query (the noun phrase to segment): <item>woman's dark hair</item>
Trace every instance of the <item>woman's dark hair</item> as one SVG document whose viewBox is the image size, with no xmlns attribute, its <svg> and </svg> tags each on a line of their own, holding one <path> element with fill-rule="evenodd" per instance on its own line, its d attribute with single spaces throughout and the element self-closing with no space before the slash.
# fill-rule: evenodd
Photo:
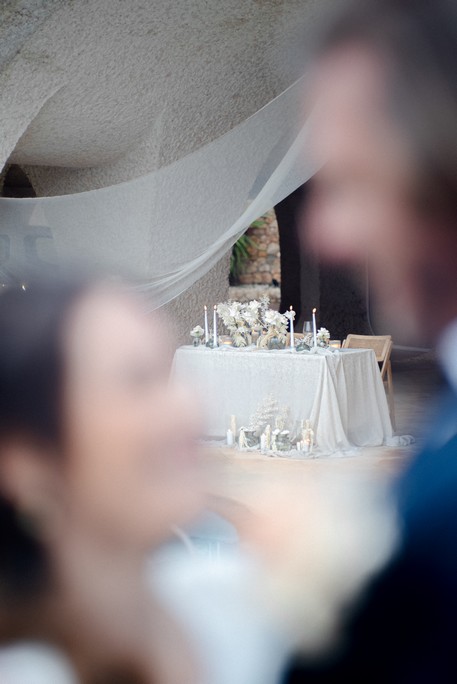
<svg viewBox="0 0 457 684">
<path fill-rule="evenodd" d="M 26 287 L 12 287 L 0 294 L 0 460 L 3 445 L 10 439 L 19 437 L 44 446 L 50 446 L 49 453 L 59 453 L 63 438 L 62 398 L 64 385 L 65 364 L 62 332 L 71 311 L 76 303 L 89 288 L 92 282 L 89 278 L 77 277 L 62 279 L 41 279 L 30 282 Z M 29 530 L 12 503 L 5 496 L 0 482 L 0 598 L 6 603 L 24 600 L 45 587 L 49 577 L 46 549 Z"/>
<path fill-rule="evenodd" d="M 455 223 L 457 204 L 457 75 L 455 60 L 457 45 L 457 3 L 453 0 L 360 0 L 344 4 L 342 9 L 327 22 L 317 40 L 317 57 L 347 45 L 359 44 L 373 50 L 384 59 L 387 69 L 387 86 L 388 104 L 393 118 L 408 143 L 416 165 L 418 179 L 413 198 L 421 210 Z"/>
</svg>

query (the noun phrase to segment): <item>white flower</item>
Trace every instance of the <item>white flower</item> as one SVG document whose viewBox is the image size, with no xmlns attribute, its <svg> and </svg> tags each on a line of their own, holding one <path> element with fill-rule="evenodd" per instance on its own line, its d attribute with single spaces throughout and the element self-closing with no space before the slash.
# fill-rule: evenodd
<svg viewBox="0 0 457 684">
<path fill-rule="evenodd" d="M 219 316 L 223 322 L 226 327 L 231 331 L 236 326 L 236 322 L 235 318 L 232 314 L 236 311 L 233 307 L 233 305 L 230 301 L 230 303 L 222 303 L 218 304 L 216 309 Z"/>
<path fill-rule="evenodd" d="M 217 312 L 221 319 L 225 322 L 225 321 L 229 316 L 229 308 L 227 304 L 225 303 L 221 303 L 217 305 Z"/>
<path fill-rule="evenodd" d="M 203 336 L 204 332 L 203 328 L 199 325 L 197 325 L 191 330 L 190 335 L 193 337 L 199 337 Z"/>
<path fill-rule="evenodd" d="M 287 325 L 287 320 L 285 316 L 276 311 L 270 309 L 265 312 L 264 319 L 265 323 L 269 326 L 282 327 Z"/>
<path fill-rule="evenodd" d="M 241 312 L 242 306 L 239 302 L 231 302 L 228 306 L 228 315 L 235 319 L 239 317 Z"/>
<path fill-rule="evenodd" d="M 243 313 L 243 317 L 246 323 L 250 325 L 251 327 L 257 324 L 258 322 L 258 311 L 250 308 L 247 308 Z"/>
<path fill-rule="evenodd" d="M 260 302 L 259 302 L 256 300 L 252 300 L 247 304 L 247 308 L 252 311 L 257 313 L 261 306 Z"/>
<path fill-rule="evenodd" d="M 283 315 L 289 320 L 295 320 L 296 312 L 293 310 L 287 310 Z"/>
<path fill-rule="evenodd" d="M 276 313 L 276 312 L 270 309 L 269 308 L 266 312 L 265 310 L 264 319 L 266 324 L 272 325 L 275 319 Z"/>
<path fill-rule="evenodd" d="M 330 333 L 327 329 L 322 327 L 317 332 L 317 338 L 321 339 L 322 340 L 329 340 L 330 338 Z"/>
</svg>

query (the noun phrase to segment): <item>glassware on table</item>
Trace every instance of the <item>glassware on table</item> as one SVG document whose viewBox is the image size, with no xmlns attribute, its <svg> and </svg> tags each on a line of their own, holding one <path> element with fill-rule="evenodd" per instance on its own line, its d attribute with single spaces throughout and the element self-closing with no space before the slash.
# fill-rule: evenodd
<svg viewBox="0 0 457 684">
<path fill-rule="evenodd" d="M 303 332 L 305 335 L 312 332 L 312 321 L 310 320 L 305 320 L 303 326 Z"/>
</svg>

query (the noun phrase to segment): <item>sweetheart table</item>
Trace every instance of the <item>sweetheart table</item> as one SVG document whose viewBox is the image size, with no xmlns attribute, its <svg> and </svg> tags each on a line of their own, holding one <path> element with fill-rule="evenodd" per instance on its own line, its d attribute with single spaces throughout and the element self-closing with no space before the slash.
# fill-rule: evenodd
<svg viewBox="0 0 457 684">
<path fill-rule="evenodd" d="M 288 426 L 293 430 L 298 428 L 300 421 L 309 419 L 314 430 L 317 447 L 321 453 L 349 450 L 354 447 L 378 446 L 392 443 L 392 428 L 385 391 L 374 352 L 370 350 L 343 350 L 330 354 L 306 354 L 290 350 L 272 351 L 226 348 L 213 349 L 185 346 L 177 350 L 174 361 L 174 374 L 177 379 L 190 384 L 204 408 L 206 423 L 206 436 L 213 438 L 222 438 L 230 425 L 230 415 L 236 415 L 238 428 L 249 425 L 249 419 L 269 395 L 289 412 Z"/>
</svg>

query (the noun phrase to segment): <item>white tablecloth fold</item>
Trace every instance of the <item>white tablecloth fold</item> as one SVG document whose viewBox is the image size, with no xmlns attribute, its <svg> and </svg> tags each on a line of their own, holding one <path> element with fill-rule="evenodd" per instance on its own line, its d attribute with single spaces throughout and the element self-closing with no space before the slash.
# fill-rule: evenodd
<svg viewBox="0 0 457 684">
<path fill-rule="evenodd" d="M 270 394 L 279 406 L 289 408 L 288 428 L 297 431 L 301 420 L 310 419 L 320 453 L 351 450 L 355 447 L 379 446 L 385 444 L 400 446 L 393 434 L 385 392 L 373 350 L 346 350 L 332 354 L 303 354 L 287 350 L 275 352 L 252 349 L 240 350 L 182 347 L 176 351 L 174 363 L 174 377 L 191 384 L 203 404 L 206 420 L 206 434 L 210 437 L 223 437 L 230 426 L 230 415 L 236 415 L 238 428 L 249 424 L 250 417 Z"/>
</svg>

